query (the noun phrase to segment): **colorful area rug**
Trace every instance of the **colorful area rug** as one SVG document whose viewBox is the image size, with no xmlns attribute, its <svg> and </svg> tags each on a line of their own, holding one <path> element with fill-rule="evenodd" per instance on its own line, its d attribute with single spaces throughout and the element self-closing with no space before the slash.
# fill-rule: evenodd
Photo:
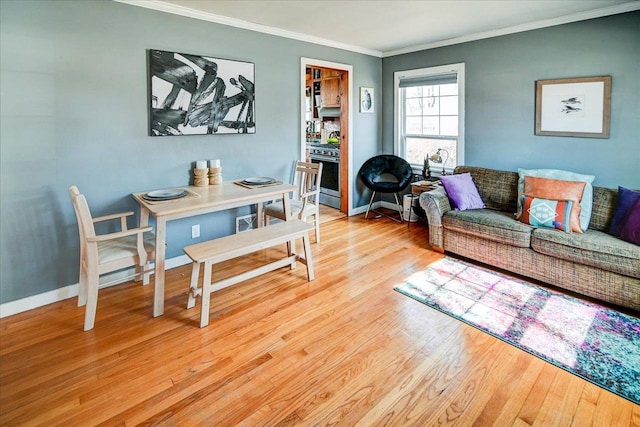
<svg viewBox="0 0 640 427">
<path fill-rule="evenodd" d="M 431 264 L 428 268 L 409 277 L 405 283 L 395 288 L 399 292 L 492 335 L 506 342 L 633 402 L 640 405 L 640 319 L 591 303 L 568 296 L 452 258 L 448 257 Z"/>
</svg>

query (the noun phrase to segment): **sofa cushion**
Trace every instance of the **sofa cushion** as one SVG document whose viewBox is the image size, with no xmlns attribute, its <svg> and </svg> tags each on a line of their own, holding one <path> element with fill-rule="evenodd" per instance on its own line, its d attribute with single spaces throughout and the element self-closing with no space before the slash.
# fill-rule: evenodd
<svg viewBox="0 0 640 427">
<path fill-rule="evenodd" d="M 573 234 L 561 233 L 553 230 L 540 228 L 534 230 L 531 239 L 531 248 L 540 253 L 581 264 L 587 265 L 629 276 L 640 278 L 640 247 L 631 243 L 626 242 L 601 231 L 589 230 L 582 234 Z M 591 280 L 597 281 L 597 277 L 592 277 Z"/>
<path fill-rule="evenodd" d="M 524 247 L 529 247 L 532 227 L 515 220 L 512 213 L 496 211 L 488 209 L 473 209 L 475 210 L 455 211 L 448 211 L 442 218 L 443 227 L 448 230 L 453 230 L 465 234 L 469 234 L 513 246 Z"/>
<path fill-rule="evenodd" d="M 593 206 L 592 215 L 589 227 L 591 229 L 599 231 L 607 231 L 610 226 L 611 220 L 614 214 L 618 198 L 618 193 L 617 189 L 598 187 L 593 186 Z"/>
</svg>

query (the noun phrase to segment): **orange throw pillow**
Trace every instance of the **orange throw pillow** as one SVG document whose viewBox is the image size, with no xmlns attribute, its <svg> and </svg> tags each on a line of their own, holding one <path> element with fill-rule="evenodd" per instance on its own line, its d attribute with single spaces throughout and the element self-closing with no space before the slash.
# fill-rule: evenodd
<svg viewBox="0 0 640 427">
<path fill-rule="evenodd" d="M 572 232 L 583 233 L 580 224 L 580 213 L 581 209 L 580 204 L 586 183 L 582 181 L 570 181 L 560 180 L 531 176 L 525 176 L 523 194 L 531 197 L 555 200 L 569 200 L 574 201 L 571 213 L 570 223 Z M 522 212 L 518 212 L 518 220 L 522 218 Z"/>
</svg>

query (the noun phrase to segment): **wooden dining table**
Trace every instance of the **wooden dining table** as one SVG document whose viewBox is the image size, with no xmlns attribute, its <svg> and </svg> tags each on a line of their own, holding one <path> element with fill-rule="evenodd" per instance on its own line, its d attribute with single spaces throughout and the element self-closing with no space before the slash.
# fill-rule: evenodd
<svg viewBox="0 0 640 427">
<path fill-rule="evenodd" d="M 218 185 L 210 185 L 201 187 L 191 186 L 178 187 L 175 189 L 184 189 L 188 194 L 183 198 L 163 201 L 147 200 L 143 196 L 149 192 L 133 193 L 133 197 L 140 205 L 140 227 L 149 225 L 150 216 L 155 217 L 155 232 L 154 301 L 153 316 L 157 317 L 164 313 L 166 238 L 167 223 L 173 220 L 211 213 L 254 204 L 258 204 L 258 226 L 262 226 L 261 221 L 262 203 L 281 198 L 286 219 L 290 217 L 289 194 L 296 190 L 295 185 L 284 183 L 277 183 L 273 185 L 247 187 L 231 181 L 226 181 Z"/>
</svg>

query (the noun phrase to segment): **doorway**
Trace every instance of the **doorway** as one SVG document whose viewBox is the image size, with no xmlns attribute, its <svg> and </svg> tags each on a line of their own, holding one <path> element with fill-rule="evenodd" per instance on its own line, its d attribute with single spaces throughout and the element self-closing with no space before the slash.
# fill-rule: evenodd
<svg viewBox="0 0 640 427">
<path fill-rule="evenodd" d="M 347 215 L 351 215 L 352 197 L 352 146 L 350 137 L 352 133 L 352 66 L 343 64 L 308 58 L 301 58 L 301 140 L 300 159 L 307 161 L 326 162 L 323 167 L 323 178 L 327 172 L 331 173 L 323 181 L 328 179 L 324 199 L 321 196 L 321 203 L 335 208 Z"/>
</svg>

